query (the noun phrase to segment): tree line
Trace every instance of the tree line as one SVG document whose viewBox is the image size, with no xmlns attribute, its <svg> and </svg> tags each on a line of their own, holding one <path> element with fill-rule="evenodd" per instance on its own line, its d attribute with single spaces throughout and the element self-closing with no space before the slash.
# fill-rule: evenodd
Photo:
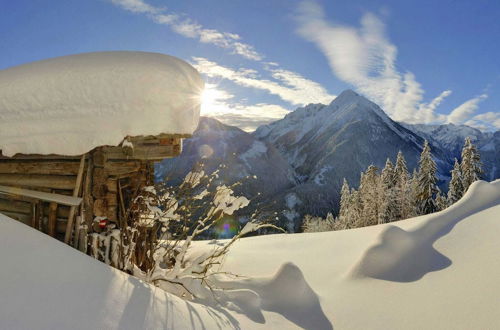
<svg viewBox="0 0 500 330">
<path fill-rule="evenodd" d="M 350 187 L 345 178 L 341 190 L 340 206 L 338 216 L 334 217 L 330 212 L 325 219 L 306 215 L 303 221 L 303 230 L 306 232 L 348 229 L 392 222 L 417 216 L 429 214 L 446 208 L 456 202 L 462 197 L 473 182 L 481 178 L 482 168 L 479 152 L 468 136 L 461 153 L 461 162 L 456 159 L 452 171 L 447 195 L 441 192 L 437 184 L 438 180 L 436 175 L 437 167 L 431 153 L 431 147 L 426 139 L 417 168 L 410 174 L 408 170 L 406 160 L 400 150 L 397 155 L 395 164 L 388 158 L 384 167 L 381 171 L 374 165 L 370 165 L 365 172 L 361 172 L 360 184 L 357 190 Z"/>
</svg>

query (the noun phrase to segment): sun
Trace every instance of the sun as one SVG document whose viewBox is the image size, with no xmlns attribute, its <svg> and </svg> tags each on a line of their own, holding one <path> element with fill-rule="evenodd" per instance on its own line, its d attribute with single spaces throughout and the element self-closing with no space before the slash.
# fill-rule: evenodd
<svg viewBox="0 0 500 330">
<path fill-rule="evenodd" d="M 200 96 L 201 108 L 201 114 L 205 114 L 223 113 L 229 111 L 227 100 L 233 98 L 233 95 L 223 90 L 218 89 L 216 84 L 206 84 L 205 87 Z"/>
</svg>

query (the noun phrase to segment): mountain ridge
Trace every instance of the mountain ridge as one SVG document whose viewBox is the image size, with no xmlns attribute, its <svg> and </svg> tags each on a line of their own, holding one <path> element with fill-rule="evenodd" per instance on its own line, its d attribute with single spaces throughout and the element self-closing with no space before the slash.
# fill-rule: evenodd
<svg viewBox="0 0 500 330">
<path fill-rule="evenodd" d="M 209 171 L 224 162 L 228 168 L 221 177 L 222 183 L 233 183 L 251 175 L 257 175 L 245 192 L 254 198 L 259 191 L 261 196 L 255 200 L 260 205 L 279 214 L 281 224 L 287 227 L 289 231 L 298 231 L 303 214 L 323 215 L 338 208 L 340 187 L 345 177 L 353 188 L 358 186 L 360 175 L 371 163 L 382 169 L 388 157 L 394 162 L 398 151 L 402 150 L 411 171 L 417 166 L 424 140 L 429 140 L 438 169 L 438 176 L 442 189 L 446 191 L 446 185 L 453 162 L 461 148 L 460 139 L 469 130 L 475 131 L 487 173 L 486 177 L 491 180 L 500 176 L 500 132 L 488 134 L 467 127 L 456 133 L 456 125 L 443 128 L 413 125 L 395 122 L 376 104 L 351 90 L 343 92 L 329 104 L 310 104 L 287 114 L 284 118 L 260 127 L 252 133 L 245 132 L 236 127 L 223 124 L 214 118 L 202 118 L 193 138 L 186 141 L 184 150 L 180 157 L 163 162 L 157 168 L 158 178 L 167 173 L 180 178 L 198 161 L 209 164 L 205 168 Z M 251 214 L 255 209 L 250 207 L 245 213 Z M 163 164 L 170 161 L 169 167 Z M 442 133 L 436 135 L 435 129 Z M 447 130 L 451 131 L 450 135 L 446 135 Z"/>
</svg>

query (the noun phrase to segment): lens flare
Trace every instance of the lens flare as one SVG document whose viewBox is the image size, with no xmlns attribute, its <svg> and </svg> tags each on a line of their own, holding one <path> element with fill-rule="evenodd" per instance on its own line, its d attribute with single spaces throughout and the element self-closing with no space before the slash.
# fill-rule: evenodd
<svg viewBox="0 0 500 330">
<path fill-rule="evenodd" d="M 218 238 L 223 239 L 227 238 L 231 238 L 237 234 L 238 232 L 239 227 L 239 223 L 234 217 L 234 216 L 225 215 L 220 221 L 215 228 L 215 232 L 216 232 Z"/>
</svg>

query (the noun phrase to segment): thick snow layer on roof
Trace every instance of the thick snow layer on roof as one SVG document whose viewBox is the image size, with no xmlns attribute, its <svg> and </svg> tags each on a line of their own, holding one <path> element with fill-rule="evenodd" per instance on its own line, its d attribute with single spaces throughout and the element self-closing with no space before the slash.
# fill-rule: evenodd
<svg viewBox="0 0 500 330">
<path fill-rule="evenodd" d="M 197 126 L 199 117 L 200 97 L 204 84 L 198 72 L 190 64 L 171 56 L 155 53 L 116 51 L 79 54 L 44 60 L 6 69 L 0 71 L 0 149 L 8 156 L 19 153 L 79 155 L 101 145 L 117 145 L 126 136 L 169 134 L 191 134 Z"/>
</svg>

